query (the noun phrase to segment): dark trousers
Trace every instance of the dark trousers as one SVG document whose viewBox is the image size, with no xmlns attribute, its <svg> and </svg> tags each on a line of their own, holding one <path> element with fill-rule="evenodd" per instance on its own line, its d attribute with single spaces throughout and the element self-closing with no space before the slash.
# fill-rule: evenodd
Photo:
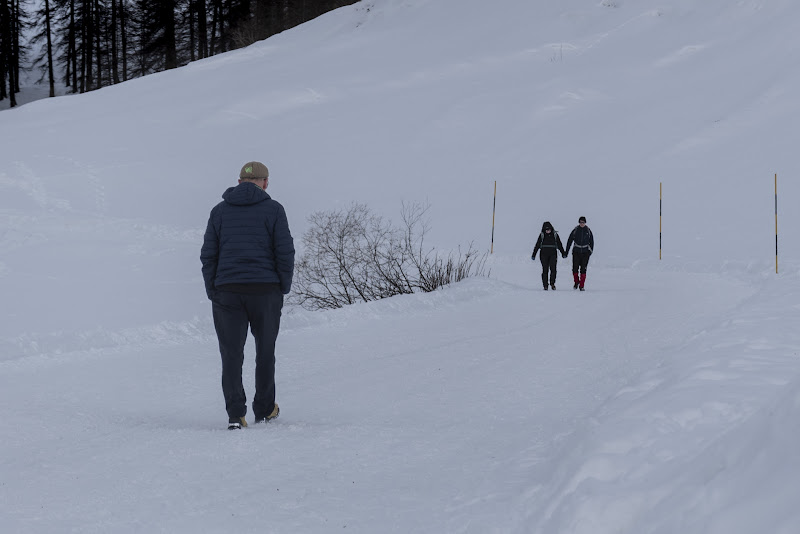
<svg viewBox="0 0 800 534">
<path fill-rule="evenodd" d="M 590 254 L 587 252 L 573 252 L 572 261 L 573 261 L 572 272 L 576 273 L 580 272 L 585 275 L 587 270 Z"/>
<path fill-rule="evenodd" d="M 540 259 L 542 266 L 542 280 L 543 286 L 547 287 L 548 283 L 548 270 L 549 272 L 549 281 L 550 285 L 555 285 L 557 272 L 557 252 L 554 248 L 552 251 L 543 249 L 540 254 Z"/>
<path fill-rule="evenodd" d="M 217 291 L 212 302 L 213 319 L 218 339 L 222 362 L 222 388 L 229 417 L 244 417 L 247 411 L 247 400 L 242 381 L 242 369 L 244 357 L 244 348 L 249 326 L 255 340 L 256 354 L 255 383 L 255 393 L 252 405 L 253 412 L 257 418 L 266 416 L 273 411 L 275 399 L 275 345 L 279 330 L 283 296 L 279 291 L 259 295 Z"/>
</svg>

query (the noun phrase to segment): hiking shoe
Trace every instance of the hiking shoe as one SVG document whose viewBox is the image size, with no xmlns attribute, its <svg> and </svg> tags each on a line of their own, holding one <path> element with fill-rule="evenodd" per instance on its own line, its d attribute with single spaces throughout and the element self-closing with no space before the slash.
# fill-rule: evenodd
<svg viewBox="0 0 800 534">
<path fill-rule="evenodd" d="M 240 429 L 244 427 L 247 427 L 247 423 L 244 417 L 229 417 L 228 430 L 235 430 Z"/>
<path fill-rule="evenodd" d="M 548 286 L 546 285 L 544 285 L 543 288 L 543 290 L 547 291 L 548 290 Z"/>
<path fill-rule="evenodd" d="M 556 286 L 553 284 L 551 284 L 551 286 L 552 290 L 556 290 Z"/>
<path fill-rule="evenodd" d="M 585 291 L 584 287 L 580 287 L 579 290 L 581 291 Z"/>
<path fill-rule="evenodd" d="M 256 416 L 255 420 L 255 424 L 265 423 L 278 417 L 280 412 L 279 407 L 275 402 L 273 411 L 269 415 L 263 416 Z"/>
<path fill-rule="evenodd" d="M 575 282 L 574 287 L 573 285 L 573 289 L 578 289 L 579 285 L 579 282 Z"/>
</svg>

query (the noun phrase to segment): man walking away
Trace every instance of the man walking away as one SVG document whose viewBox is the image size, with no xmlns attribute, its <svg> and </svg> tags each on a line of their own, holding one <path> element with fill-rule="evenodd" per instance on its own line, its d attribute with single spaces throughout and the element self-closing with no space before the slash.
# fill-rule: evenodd
<svg viewBox="0 0 800 534">
<path fill-rule="evenodd" d="M 573 255 L 573 265 L 572 269 L 573 273 L 574 283 L 573 289 L 579 289 L 583 292 L 586 278 L 586 273 L 589 260 L 594 248 L 594 242 L 593 235 L 590 229 L 586 224 L 586 218 L 582 216 L 579 219 L 579 225 L 573 229 L 568 239 L 566 251 L 563 255 L 565 259 L 571 247 L 574 242 Z"/>
<path fill-rule="evenodd" d="M 275 349 L 284 297 L 291 289 L 295 251 L 284 208 L 266 193 L 269 176 L 268 168 L 261 162 L 249 162 L 240 170 L 238 186 L 228 188 L 222 196 L 224 200 L 211 209 L 200 257 L 207 296 L 212 302 L 212 313 L 222 361 L 222 386 L 228 418 L 228 430 L 246 427 L 247 400 L 242 381 L 242 370 L 245 344 L 249 327 L 255 340 L 256 355 L 255 390 L 252 405 L 255 423 L 264 423 L 279 416 L 279 408 L 275 400 Z"/>
<path fill-rule="evenodd" d="M 531 258 L 534 261 L 537 253 L 541 249 L 540 259 L 542 266 L 542 281 L 544 290 L 548 290 L 548 270 L 549 272 L 549 283 L 551 288 L 555 290 L 556 273 L 558 250 L 566 258 L 566 254 L 559 236 L 549 221 L 545 221 L 542 226 L 542 230 L 534 248 Z"/>
</svg>

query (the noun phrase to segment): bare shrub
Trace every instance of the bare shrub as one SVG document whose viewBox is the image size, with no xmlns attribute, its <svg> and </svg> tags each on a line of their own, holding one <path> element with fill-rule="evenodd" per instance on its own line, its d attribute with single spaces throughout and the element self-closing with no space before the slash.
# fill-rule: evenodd
<svg viewBox="0 0 800 534">
<path fill-rule="evenodd" d="M 268 29 L 264 21 L 254 17 L 241 22 L 231 30 L 231 38 L 236 49 L 244 48 L 258 41 L 265 39 L 269 36 Z"/>
<path fill-rule="evenodd" d="M 488 276 L 485 265 L 488 254 L 481 253 L 470 244 L 466 252 L 441 256 L 433 249 L 425 248 L 425 237 L 430 227 L 425 217 L 428 207 L 417 204 L 402 205 L 402 228 L 395 227 L 388 221 L 372 212 L 364 204 L 353 204 L 349 208 L 312 214 L 308 219 L 310 226 L 302 238 L 304 253 L 296 265 L 292 293 L 290 301 L 310 310 L 333 309 L 357 302 L 366 302 L 403 294 L 434 291 L 440 287 L 473 276 Z"/>
</svg>

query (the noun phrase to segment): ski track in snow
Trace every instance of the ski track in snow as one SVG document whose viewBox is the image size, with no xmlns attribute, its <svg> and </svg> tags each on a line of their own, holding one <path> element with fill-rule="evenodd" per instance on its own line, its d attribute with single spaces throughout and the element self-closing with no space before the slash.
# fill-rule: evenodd
<svg viewBox="0 0 800 534">
<path fill-rule="evenodd" d="M 791 430 L 763 428 L 772 411 L 791 410 L 795 420 L 800 414 L 797 402 L 800 383 L 796 365 L 800 344 L 800 333 L 785 333 L 785 321 L 800 314 L 787 305 L 785 285 L 772 282 L 767 291 L 742 300 L 716 325 L 710 325 L 684 343 L 663 353 L 660 365 L 643 373 L 636 383 L 621 389 L 615 397 L 602 405 L 577 441 L 581 445 L 566 455 L 555 491 L 541 497 L 550 504 L 527 516 L 526 521 L 537 526 L 535 532 L 550 532 L 555 524 L 573 533 L 612 532 L 729 532 L 734 524 L 722 508 L 711 513 L 716 520 L 706 523 L 701 520 L 715 505 L 703 496 L 727 488 L 727 471 L 752 461 L 753 451 L 761 449 L 763 433 L 786 434 Z M 643 511 L 664 508 L 686 510 L 683 515 L 664 514 L 665 519 L 656 525 Z M 756 531 L 764 523 L 749 519 Z M 630 492 L 630 488 L 648 487 L 652 489 Z M 595 497 L 589 501 L 583 499 L 589 492 Z M 740 518 L 746 514 L 728 511 Z"/>
<path fill-rule="evenodd" d="M 403 524 L 417 530 L 486 532 L 504 523 L 510 531 L 533 520 L 520 510 L 542 510 L 541 481 L 553 477 L 551 466 L 604 417 L 606 402 L 650 395 L 664 387 L 660 369 L 684 341 L 703 337 L 722 307 L 734 310 L 753 293 L 746 285 L 712 276 L 662 272 L 660 285 L 653 287 L 651 276 L 624 270 L 592 270 L 586 294 L 567 289 L 549 293 L 538 290 L 538 265 L 511 262 L 495 265 L 499 280 L 469 280 L 433 294 L 404 296 L 323 313 L 292 311 L 285 316 L 278 349 L 278 398 L 283 407 L 281 418 L 267 428 L 251 428 L 236 437 L 222 430 L 225 415 L 218 390 L 218 353 L 210 322 L 164 325 L 161 337 L 133 330 L 126 334 L 92 333 L 92 345 L 107 336 L 112 347 L 1 362 L 0 399 L 8 411 L 34 372 L 49 394 L 33 402 L 27 431 L 4 434 L 7 451 L 29 451 L 18 474 L 0 489 L 0 499 L 11 504 L 10 526 L 24 530 L 47 526 L 56 516 L 61 524 L 96 530 L 154 526 L 141 512 L 163 506 L 181 519 L 181 528 L 225 529 L 219 521 L 203 513 L 203 500 L 213 497 L 199 487 L 225 487 L 243 510 L 254 510 L 268 494 L 276 524 L 308 532 L 325 532 L 334 524 L 356 529 L 372 524 Z M 619 476 L 608 461 L 597 462 L 589 453 L 560 496 L 550 496 L 554 503 L 565 499 L 587 479 L 609 480 Z M 676 414 L 648 414 L 656 430 L 666 422 L 691 427 L 702 413 L 689 410 Z M 112 489 L 103 481 L 122 457 L 135 475 Z M 631 436 L 602 454 L 629 454 L 653 439 Z M 321 455 L 328 455 L 326 471 L 313 473 L 310 485 L 293 483 Z M 76 481 L 102 490 L 73 498 L 67 488 Z M 721 419 L 727 413 L 720 404 L 699 407 Z M 179 524 L 161 516 L 158 527 L 167 532 Z M 254 527 L 257 514 L 242 513 L 242 525 Z M 415 497 L 418 486 L 432 487 L 424 502 Z M 251 356 L 247 357 L 245 384 L 252 384 Z M 40 502 L 50 502 L 48 516 L 35 513 Z M 331 513 L 330 499 L 340 503 Z M 266 453 L 264 463 L 251 463 Z"/>
</svg>

